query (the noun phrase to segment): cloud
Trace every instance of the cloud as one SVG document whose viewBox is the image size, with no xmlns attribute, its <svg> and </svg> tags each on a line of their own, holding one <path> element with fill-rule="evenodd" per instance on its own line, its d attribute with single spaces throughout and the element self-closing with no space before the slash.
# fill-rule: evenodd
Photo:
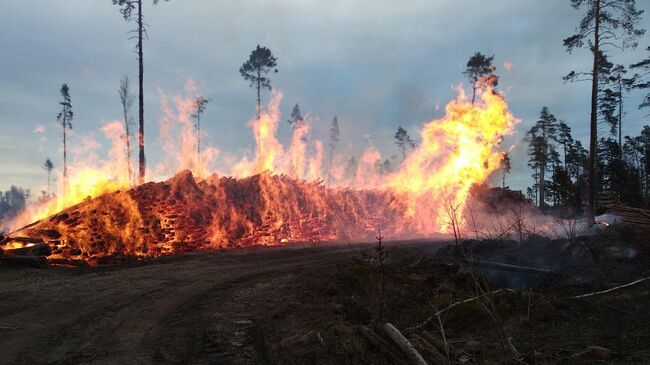
<svg viewBox="0 0 650 365">
<path fill-rule="evenodd" d="M 33 131 L 33 133 L 45 133 L 46 131 L 45 126 L 43 125 L 37 125 Z"/>
</svg>

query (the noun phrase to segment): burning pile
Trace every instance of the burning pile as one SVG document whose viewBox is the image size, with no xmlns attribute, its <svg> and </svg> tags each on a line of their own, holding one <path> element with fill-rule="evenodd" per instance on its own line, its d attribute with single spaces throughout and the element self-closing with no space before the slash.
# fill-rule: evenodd
<svg viewBox="0 0 650 365">
<path fill-rule="evenodd" d="M 323 142 L 305 137 L 309 130 L 309 120 L 295 130 L 290 146 L 286 149 L 276 138 L 280 118 L 279 105 L 282 95 L 275 92 L 268 108 L 250 122 L 258 148 L 254 158 L 242 157 L 224 174 L 238 177 L 207 176 L 211 160 L 219 151 L 196 155 L 188 115 L 192 98 L 175 98 L 177 115 L 165 101 L 160 139 L 169 142 L 165 150 L 174 155 L 176 175 L 167 181 L 130 188 L 126 167 L 109 164 L 94 173 L 85 166 L 78 175 L 73 175 L 69 186 L 80 188 L 60 195 L 66 198 L 56 200 L 18 220 L 23 224 L 35 222 L 13 233 L 2 244 L 47 243 L 52 249 L 51 258 L 76 259 L 99 262 L 114 256 L 156 256 L 189 250 L 260 244 L 270 245 L 291 242 L 362 240 L 371 238 L 378 228 L 391 237 L 419 237 L 449 231 L 449 210 L 454 212 L 455 226 L 462 226 L 466 201 L 472 185 L 484 183 L 500 166 L 503 155 L 498 150 L 504 136 L 512 133 L 518 120 L 511 115 L 503 97 L 487 90 L 474 105 L 466 101 L 463 92 L 459 90 L 459 98 L 447 104 L 445 117 L 424 123 L 421 130 L 421 142 L 395 171 L 388 173 L 378 172 L 377 167 L 382 160 L 380 153 L 371 145 L 362 156 L 355 171 L 344 176 L 340 171 L 332 170 L 333 189 L 321 184 Z M 182 143 L 172 143 L 173 127 L 181 128 Z"/>
<path fill-rule="evenodd" d="M 51 258 L 80 259 L 92 262 L 102 262 L 114 257 L 129 256 L 156 256 L 191 250 L 263 244 L 270 245 L 283 243 L 346 240 L 362 240 L 370 238 L 378 225 L 391 232 L 402 223 L 406 206 L 400 203 L 395 194 L 376 191 L 358 191 L 346 189 L 328 189 L 321 185 L 265 173 L 242 179 L 215 176 L 197 181 L 188 170 L 165 182 L 149 183 L 130 190 L 112 192 L 83 202 L 17 231 L 6 241 L 5 245 L 46 242 L 52 249 Z"/>
</svg>

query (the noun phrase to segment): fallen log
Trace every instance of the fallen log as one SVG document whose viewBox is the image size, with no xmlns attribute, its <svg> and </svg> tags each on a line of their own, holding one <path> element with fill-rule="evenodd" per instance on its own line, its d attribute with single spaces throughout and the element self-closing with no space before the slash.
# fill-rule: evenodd
<svg viewBox="0 0 650 365">
<path fill-rule="evenodd" d="M 361 335 L 385 356 L 389 358 L 391 362 L 395 364 L 399 364 L 403 362 L 391 349 L 393 347 L 388 343 L 380 336 L 373 330 L 369 328 L 364 326 L 359 326 L 358 330 Z"/>
<path fill-rule="evenodd" d="M 625 284 L 608 289 L 600 291 L 584 294 L 571 297 L 573 299 L 578 299 L 592 296 L 604 294 L 615 291 L 621 289 L 636 285 L 647 280 L 650 280 L 650 277 L 644 277 L 646 278 L 639 279 L 635 281 Z"/>
<path fill-rule="evenodd" d="M 411 335 L 411 339 L 415 341 L 421 342 L 423 346 L 427 351 L 432 358 L 434 364 L 447 364 L 449 361 L 448 356 L 444 350 L 441 350 L 424 337 L 417 334 Z"/>
<path fill-rule="evenodd" d="M 517 265 L 509 264 L 487 261 L 471 259 L 465 259 L 466 263 L 482 266 L 511 271 L 517 271 L 534 273 L 539 274 L 543 274 L 558 275 L 559 273 L 555 271 L 549 269 Z"/>
<path fill-rule="evenodd" d="M 389 323 L 385 323 L 382 328 L 386 334 L 400 349 L 410 360 L 413 364 L 420 365 L 428 365 L 427 363 L 413 346 L 410 341 L 403 336 L 399 331 L 399 330 Z"/>
<path fill-rule="evenodd" d="M 43 268 L 47 267 L 47 260 L 45 256 L 40 256 L 18 255 L 8 255 L 0 255 L 0 264 L 14 265 L 21 266 L 29 266 L 37 268 Z"/>
<path fill-rule="evenodd" d="M 448 343 L 446 347 L 442 340 L 430 333 L 426 331 L 423 331 L 419 334 L 426 340 L 438 349 L 441 353 L 446 354 L 447 351 L 449 351 L 449 355 L 454 359 L 458 359 L 464 353 L 457 349 Z"/>
</svg>

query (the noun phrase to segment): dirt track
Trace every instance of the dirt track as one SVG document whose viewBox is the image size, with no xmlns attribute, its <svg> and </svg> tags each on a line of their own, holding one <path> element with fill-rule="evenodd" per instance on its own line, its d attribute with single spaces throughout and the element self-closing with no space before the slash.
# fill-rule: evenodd
<svg viewBox="0 0 650 365">
<path fill-rule="evenodd" d="M 49 268 L 44 270 L 0 267 L 0 364 L 76 364 L 83 363 L 106 364 L 179 363 L 239 363 L 243 364 L 264 362 L 249 331 L 256 320 L 261 320 L 288 289 L 287 283 L 304 272 L 322 269 L 358 255 L 361 246 L 338 245 L 264 248 L 257 247 L 220 252 L 207 252 L 168 258 L 146 265 L 92 269 Z M 413 248 L 419 244 L 409 243 Z"/>
</svg>

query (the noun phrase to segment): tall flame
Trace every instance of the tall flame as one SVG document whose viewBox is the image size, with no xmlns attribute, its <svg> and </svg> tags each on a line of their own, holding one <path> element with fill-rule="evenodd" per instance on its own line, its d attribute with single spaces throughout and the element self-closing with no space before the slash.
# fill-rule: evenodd
<svg viewBox="0 0 650 365">
<path fill-rule="evenodd" d="M 486 181 L 494 171 L 499 168 L 503 155 L 499 150 L 503 137 L 513 133 L 515 125 L 519 122 L 509 111 L 505 99 L 489 90 L 481 94 L 481 100 L 474 105 L 467 101 L 461 88 L 458 98 L 447 105 L 445 117 L 425 123 L 421 133 L 421 141 L 417 148 L 410 154 L 396 173 L 388 177 L 386 186 L 407 196 L 409 201 L 409 214 L 423 232 L 447 232 L 448 218 L 444 208 L 454 207 L 462 211 L 472 185 Z"/>
<path fill-rule="evenodd" d="M 334 156 L 334 166 L 330 170 L 334 188 L 351 187 L 359 189 L 380 189 L 394 194 L 407 209 L 402 232 L 411 235 L 425 235 L 448 230 L 444 209 L 452 205 L 462 211 L 472 185 L 485 182 L 501 165 L 502 155 L 500 150 L 503 137 L 513 133 L 515 125 L 519 122 L 510 112 L 504 98 L 488 89 L 482 93 L 474 105 L 467 101 L 462 89 L 458 88 L 458 98 L 447 105 L 444 117 L 427 122 L 422 126 L 419 144 L 392 173 L 380 170 L 381 154 L 371 141 L 355 166 L 344 167 L 346 161 L 339 156 Z M 249 122 L 256 145 L 255 151 L 230 166 L 226 167 L 230 174 L 238 178 L 248 177 L 265 171 L 273 175 L 282 175 L 313 181 L 323 181 L 327 174 L 323 169 L 323 142 L 311 138 L 309 117 L 294 129 L 290 145 L 286 150 L 276 137 L 281 119 L 280 106 L 283 94 L 273 90 L 268 106 Z M 69 190 L 57 198 L 28 210 L 14 222 L 13 229 L 51 215 L 87 198 L 130 187 L 128 168 L 124 160 L 125 143 L 123 121 L 112 121 L 101 129 L 111 143 L 108 161 L 77 161 L 70 169 Z M 214 170 L 212 164 L 219 151 L 213 147 L 205 148 L 199 156 L 196 150 L 196 130 L 191 118 L 196 86 L 191 81 L 186 84 L 186 95 L 169 97 L 160 90 L 162 115 L 160 127 L 160 139 L 165 156 L 154 172 L 158 175 L 169 175 L 188 168 L 197 179 L 206 179 Z"/>
</svg>

